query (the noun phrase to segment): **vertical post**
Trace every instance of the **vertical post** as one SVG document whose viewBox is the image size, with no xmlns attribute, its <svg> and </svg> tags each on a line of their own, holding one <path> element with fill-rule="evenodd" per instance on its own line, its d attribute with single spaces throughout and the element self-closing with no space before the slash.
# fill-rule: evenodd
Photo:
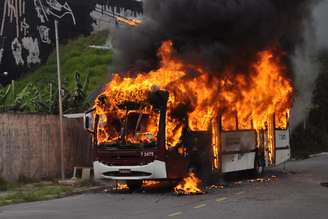
<svg viewBox="0 0 328 219">
<path fill-rule="evenodd" d="M 59 113 L 59 119 L 60 139 L 60 144 L 61 156 L 60 160 L 61 164 L 61 178 L 63 179 L 65 178 L 64 165 L 64 142 L 63 123 L 63 117 L 62 98 L 61 78 L 60 65 L 59 46 L 58 27 L 58 22 L 59 21 L 55 20 L 55 30 L 56 46 L 57 64 L 57 68 L 58 88 L 58 93 Z"/>
<path fill-rule="evenodd" d="M 277 164 L 276 163 L 276 119 L 275 121 L 276 117 L 276 114 L 274 113 L 272 117 L 272 121 L 273 131 L 272 135 L 273 137 L 273 165 Z"/>
<path fill-rule="evenodd" d="M 11 84 L 12 88 L 11 86 L 12 90 L 12 100 L 15 100 L 16 96 L 15 89 L 15 81 L 13 80 L 12 79 Z"/>
<path fill-rule="evenodd" d="M 218 115 L 217 122 L 218 120 L 218 139 L 219 155 L 219 172 L 222 173 L 222 157 L 223 149 L 222 144 L 223 146 L 222 139 L 222 129 L 223 131 L 222 124 L 222 117 L 223 113 L 221 111 Z"/>
<path fill-rule="evenodd" d="M 219 159 L 218 154 L 219 156 L 218 139 L 218 128 L 217 119 L 215 116 L 212 120 L 211 129 L 211 139 L 212 163 L 212 171 L 213 173 L 218 172 L 219 166 Z"/>
</svg>

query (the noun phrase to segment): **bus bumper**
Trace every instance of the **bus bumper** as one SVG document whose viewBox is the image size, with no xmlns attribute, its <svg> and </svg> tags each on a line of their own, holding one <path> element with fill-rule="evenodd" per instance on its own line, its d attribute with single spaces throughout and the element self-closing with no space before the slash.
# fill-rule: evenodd
<svg viewBox="0 0 328 219">
<path fill-rule="evenodd" d="M 154 161 L 146 165 L 132 166 L 110 166 L 98 161 L 93 162 L 94 174 L 95 180 L 100 179 L 123 180 L 133 180 L 156 179 L 167 179 L 166 167 L 165 162 L 157 160 Z"/>
</svg>

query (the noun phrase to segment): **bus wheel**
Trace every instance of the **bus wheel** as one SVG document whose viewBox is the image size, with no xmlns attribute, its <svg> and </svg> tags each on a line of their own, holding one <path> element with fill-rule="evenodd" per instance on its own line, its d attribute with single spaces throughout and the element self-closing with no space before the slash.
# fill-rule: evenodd
<svg viewBox="0 0 328 219">
<path fill-rule="evenodd" d="M 140 190 L 142 186 L 143 182 L 142 180 L 128 180 L 127 183 L 128 186 L 130 191 Z"/>
<path fill-rule="evenodd" d="M 254 171 L 253 169 L 254 176 L 258 177 L 262 177 L 264 173 L 265 164 L 263 160 L 264 159 L 257 159 L 255 160 Z"/>
</svg>

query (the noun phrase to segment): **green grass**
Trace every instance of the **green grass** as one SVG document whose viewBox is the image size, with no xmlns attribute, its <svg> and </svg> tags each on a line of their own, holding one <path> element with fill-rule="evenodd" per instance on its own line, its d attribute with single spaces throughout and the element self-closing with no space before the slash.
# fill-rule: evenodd
<svg viewBox="0 0 328 219">
<path fill-rule="evenodd" d="M 4 195 L 0 195 L 0 206 L 1 206 L 26 202 L 38 201 L 47 200 L 51 199 L 64 197 L 66 193 L 70 192 L 74 189 L 71 187 L 64 186 L 58 185 L 49 185 L 36 184 L 32 185 L 22 186 L 9 191 L 5 194 Z"/>
<path fill-rule="evenodd" d="M 0 206 L 2 206 L 27 202 L 40 201 L 53 199 L 60 198 L 70 195 L 75 194 L 79 194 L 83 192 L 88 191 L 89 188 L 98 185 L 92 180 L 85 180 L 79 181 L 75 184 L 69 185 L 61 185 L 54 181 L 39 181 L 33 178 L 21 177 L 15 182 L 11 182 L 7 181 L 0 177 Z"/>
<path fill-rule="evenodd" d="M 105 82 L 108 71 L 108 67 L 112 60 L 112 52 L 96 49 L 89 48 L 89 45 L 95 44 L 96 45 L 101 45 L 105 43 L 108 37 L 108 32 L 100 32 L 87 37 L 80 37 L 72 41 L 68 41 L 65 45 L 60 47 L 60 53 L 62 80 L 66 89 L 70 91 L 74 89 L 75 81 L 74 77 L 76 72 L 80 73 L 82 79 L 85 79 L 89 73 L 89 82 L 86 94 L 89 95 L 96 89 Z M 46 63 L 38 68 L 34 71 L 26 74 L 17 80 L 15 84 L 17 92 L 18 92 L 25 87 L 27 83 L 31 82 L 38 87 L 42 88 L 44 87 L 48 87 L 51 82 L 53 86 L 57 86 L 57 72 L 56 55 L 55 50 L 49 57 Z"/>
</svg>

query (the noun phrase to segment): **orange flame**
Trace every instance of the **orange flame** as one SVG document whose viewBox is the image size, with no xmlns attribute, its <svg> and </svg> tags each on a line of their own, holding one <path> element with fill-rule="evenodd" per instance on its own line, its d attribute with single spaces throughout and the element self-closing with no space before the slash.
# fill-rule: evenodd
<svg viewBox="0 0 328 219">
<path fill-rule="evenodd" d="M 159 185 L 160 185 L 161 182 L 160 181 L 150 180 L 145 180 L 144 179 L 142 187 L 143 186 L 144 188 L 151 187 L 155 187 Z"/>
<path fill-rule="evenodd" d="M 125 183 L 117 183 L 115 189 L 116 190 L 128 190 L 129 188 L 127 184 Z"/>
<path fill-rule="evenodd" d="M 157 54 L 161 60 L 160 68 L 146 73 L 139 73 L 134 77 L 115 75 L 104 91 L 95 101 L 96 112 L 99 116 L 99 125 L 97 129 L 97 143 L 105 143 L 116 141 L 120 135 L 120 130 L 114 128 L 126 112 L 118 107 L 122 103 L 131 101 L 138 102 L 145 107 L 141 109 L 143 115 L 147 116 L 148 120 L 141 135 L 127 133 L 127 137 L 130 142 L 140 142 L 156 140 L 158 129 L 159 115 L 155 113 L 153 108 L 147 104 L 149 94 L 152 90 L 161 89 L 167 90 L 169 94 L 166 127 L 166 148 L 175 147 L 180 141 L 184 125 L 183 119 L 175 114 L 177 108 L 184 106 L 187 110 L 188 126 L 191 130 L 198 131 L 209 130 L 214 119 L 222 114 L 222 126 L 223 130 L 244 129 L 268 130 L 270 122 L 275 114 L 276 128 L 286 129 L 288 125 L 287 113 L 291 109 L 293 89 L 292 83 L 285 76 L 285 68 L 281 61 L 281 55 L 268 49 L 258 53 L 256 62 L 250 64 L 249 72 L 239 74 L 228 69 L 220 74 L 211 74 L 202 67 L 183 62 L 173 56 L 173 43 L 169 41 L 164 41 Z M 216 160 L 213 165 L 217 168 L 219 160 Z M 214 152 L 218 153 L 219 149 L 215 145 Z M 269 148 L 272 153 L 272 142 Z M 268 140 L 272 139 L 271 133 Z"/>
<path fill-rule="evenodd" d="M 177 185 L 174 189 L 175 193 L 180 194 L 189 195 L 194 194 L 198 194 L 203 193 L 203 192 L 200 187 L 201 185 L 201 181 L 195 174 L 191 172 L 188 176 L 183 179 L 181 183 Z"/>
</svg>

